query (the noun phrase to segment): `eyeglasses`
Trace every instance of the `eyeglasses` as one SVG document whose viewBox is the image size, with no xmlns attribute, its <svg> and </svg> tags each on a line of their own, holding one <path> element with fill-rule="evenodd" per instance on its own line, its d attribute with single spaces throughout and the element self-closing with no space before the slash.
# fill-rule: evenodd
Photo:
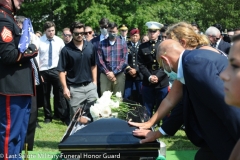
<svg viewBox="0 0 240 160">
<path fill-rule="evenodd" d="M 149 33 L 156 33 L 158 31 L 156 30 L 148 30 Z"/>
<path fill-rule="evenodd" d="M 91 36 L 92 32 L 93 31 L 91 31 L 83 33 L 86 35 L 90 34 Z"/>
<path fill-rule="evenodd" d="M 66 37 L 71 37 L 73 35 L 69 34 L 63 34 L 65 38 Z"/>
<path fill-rule="evenodd" d="M 126 32 L 128 30 L 121 30 L 121 32 Z"/>
<path fill-rule="evenodd" d="M 79 36 L 79 35 L 83 36 L 85 32 L 73 32 L 74 36 Z"/>
<path fill-rule="evenodd" d="M 209 35 L 211 37 L 216 38 L 214 39 L 218 40 L 221 39 L 215 36 Z"/>
</svg>

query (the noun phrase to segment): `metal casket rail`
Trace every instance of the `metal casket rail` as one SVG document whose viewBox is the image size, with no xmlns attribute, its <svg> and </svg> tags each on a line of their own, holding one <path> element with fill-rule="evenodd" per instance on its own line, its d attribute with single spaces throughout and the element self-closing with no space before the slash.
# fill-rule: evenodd
<svg viewBox="0 0 240 160">
<path fill-rule="evenodd" d="M 132 135 L 132 131 L 136 129 L 136 127 L 129 126 L 127 122 L 123 120 L 116 118 L 104 118 L 97 121 L 91 123 L 85 127 L 81 129 L 61 142 L 58 147 L 61 152 L 62 158 L 69 159 L 129 159 L 138 159 L 141 157 L 158 157 L 158 150 L 160 145 L 157 141 L 149 143 L 143 144 L 138 143 L 142 139 Z"/>
</svg>

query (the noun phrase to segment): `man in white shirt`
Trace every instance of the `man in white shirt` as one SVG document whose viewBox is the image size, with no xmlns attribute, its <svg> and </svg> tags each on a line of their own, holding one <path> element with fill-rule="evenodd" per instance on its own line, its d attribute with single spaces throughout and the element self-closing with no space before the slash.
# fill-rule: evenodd
<svg viewBox="0 0 240 160">
<path fill-rule="evenodd" d="M 40 38 L 39 55 L 39 68 L 41 76 L 43 82 L 44 92 L 44 111 L 45 121 L 43 122 L 47 123 L 51 122 L 53 118 L 59 118 L 64 122 L 67 124 L 69 123 L 69 113 L 67 107 L 66 101 L 63 95 L 62 87 L 59 78 L 58 72 L 56 69 L 59 59 L 59 55 L 62 49 L 65 45 L 62 39 L 55 35 L 55 26 L 54 22 L 48 21 L 44 24 L 44 30 L 45 34 Z M 50 103 L 51 87 L 53 87 L 54 101 L 54 116 L 52 116 L 52 112 Z"/>
</svg>

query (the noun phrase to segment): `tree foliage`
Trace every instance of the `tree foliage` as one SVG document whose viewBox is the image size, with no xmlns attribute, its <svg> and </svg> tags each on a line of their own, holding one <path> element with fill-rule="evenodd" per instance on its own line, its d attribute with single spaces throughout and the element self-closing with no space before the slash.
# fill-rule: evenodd
<svg viewBox="0 0 240 160">
<path fill-rule="evenodd" d="M 69 27 L 72 22 L 77 20 L 87 25 L 91 26 L 98 31 L 98 21 L 103 17 L 105 17 L 112 21 L 116 22 L 118 24 L 127 24 L 129 28 L 133 28 L 137 27 L 141 29 L 142 33 L 144 33 L 146 29 L 145 24 L 148 21 L 157 21 L 164 24 L 172 24 L 180 21 L 193 22 L 197 23 L 203 31 L 210 26 L 216 23 L 220 23 L 225 28 L 234 28 L 239 27 L 238 17 L 240 16 L 240 5 L 237 0 L 231 0 L 231 2 L 224 0 L 147 0 L 136 0 L 132 1 L 128 0 L 86 0 L 82 1 L 78 0 L 29 0 L 29 2 L 25 2 L 17 15 L 23 15 L 32 19 L 35 30 L 42 30 L 42 27 L 45 21 L 50 20 L 55 22 L 58 31 L 65 27 Z"/>
</svg>

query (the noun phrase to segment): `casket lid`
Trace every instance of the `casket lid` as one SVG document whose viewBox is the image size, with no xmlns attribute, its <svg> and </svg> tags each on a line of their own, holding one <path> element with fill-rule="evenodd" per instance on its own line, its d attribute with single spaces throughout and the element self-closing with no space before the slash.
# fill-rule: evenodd
<svg viewBox="0 0 240 160">
<path fill-rule="evenodd" d="M 157 141 L 149 143 L 141 144 L 139 143 L 141 139 L 141 138 L 133 136 L 132 131 L 136 129 L 136 127 L 131 126 L 130 127 L 126 121 L 116 118 L 104 118 L 94 122 L 79 130 L 75 133 L 67 138 L 59 144 L 59 150 L 62 151 L 75 151 L 98 150 L 149 150 L 155 150 L 159 149 L 160 144 Z"/>
</svg>

